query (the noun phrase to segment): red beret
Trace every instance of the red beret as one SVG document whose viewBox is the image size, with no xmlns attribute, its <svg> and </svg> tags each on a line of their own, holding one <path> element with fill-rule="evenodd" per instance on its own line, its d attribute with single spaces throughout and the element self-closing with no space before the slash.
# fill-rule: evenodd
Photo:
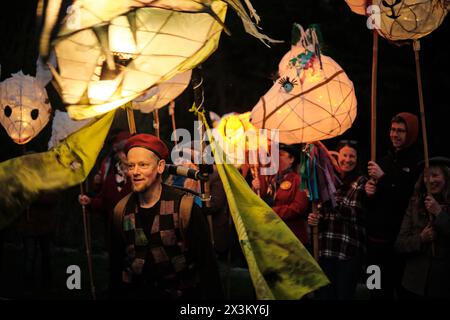
<svg viewBox="0 0 450 320">
<path fill-rule="evenodd" d="M 131 148 L 138 147 L 146 148 L 154 153 L 161 159 L 167 160 L 169 156 L 169 151 L 167 147 L 164 142 L 155 136 L 150 134 L 138 134 L 133 136 L 128 139 L 125 145 L 125 152 L 127 153 Z"/>
</svg>

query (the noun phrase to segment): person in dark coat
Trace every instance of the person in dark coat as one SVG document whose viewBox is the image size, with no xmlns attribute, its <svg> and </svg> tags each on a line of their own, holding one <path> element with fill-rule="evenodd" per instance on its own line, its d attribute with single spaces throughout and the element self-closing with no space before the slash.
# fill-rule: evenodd
<svg viewBox="0 0 450 320">
<path fill-rule="evenodd" d="M 414 192 L 403 220 L 396 244 L 396 249 L 407 254 L 406 265 L 402 281 L 402 285 L 408 292 L 407 298 L 417 298 L 450 299 L 450 168 L 450 159 L 441 157 L 430 158 L 429 179 L 430 190 L 428 195 L 425 185 L 425 173 L 422 174 L 416 184 Z"/>
<path fill-rule="evenodd" d="M 367 247 L 368 251 L 367 264 L 379 266 L 382 274 L 381 279 L 381 289 L 371 290 L 371 299 L 392 300 L 402 292 L 400 283 L 404 266 L 403 256 L 394 251 L 394 244 L 398 234 L 403 217 L 413 190 L 414 184 L 418 175 L 416 169 L 417 164 L 420 159 L 416 144 L 418 133 L 418 118 L 411 113 L 403 112 L 392 118 L 390 129 L 390 137 L 392 148 L 387 154 L 376 162 L 372 161 L 368 162 L 368 173 L 371 179 L 377 182 L 377 190 L 374 201 L 369 204 L 367 218 Z"/>
</svg>

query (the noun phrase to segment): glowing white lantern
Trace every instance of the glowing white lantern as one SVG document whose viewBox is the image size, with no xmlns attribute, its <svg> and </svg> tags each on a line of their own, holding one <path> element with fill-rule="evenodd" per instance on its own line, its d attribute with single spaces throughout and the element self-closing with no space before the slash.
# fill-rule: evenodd
<svg viewBox="0 0 450 320">
<path fill-rule="evenodd" d="M 152 87 L 139 97 L 132 101 L 132 107 L 139 110 L 144 113 L 149 113 L 157 109 L 161 108 L 165 106 L 178 97 L 188 86 L 190 82 L 192 71 L 190 70 L 179 74 L 178 74 L 172 78 L 162 83 L 156 85 Z"/>
<path fill-rule="evenodd" d="M 110 111 L 137 97 L 154 85 L 169 80 L 177 74 L 193 68 L 207 58 L 217 47 L 227 8 L 226 3 L 221 1 L 200 1 L 206 4 L 192 1 L 150 1 L 138 3 L 131 1 L 85 1 L 77 1 L 79 10 L 71 10 L 71 15 L 78 15 L 79 26 L 74 26 L 69 15 L 54 42 L 54 48 L 58 64 L 58 70 L 52 70 L 64 103 L 68 105 L 67 110 L 71 118 L 84 119 Z M 179 7 L 188 4 L 194 5 L 191 11 L 178 11 Z"/>
<path fill-rule="evenodd" d="M 440 26 L 448 11 L 448 3 L 444 0 L 373 0 L 371 4 L 379 6 L 380 12 L 380 26 L 378 33 L 387 39 L 395 41 L 398 40 L 416 40 L 430 33 Z"/>
<path fill-rule="evenodd" d="M 28 75 L 24 75 L 21 71 L 14 74 L 9 78 L 0 83 L 0 105 L 1 109 L 0 116 L 0 121 L 13 141 L 18 144 L 25 144 L 35 137 L 48 123 L 51 113 L 51 108 L 45 87 L 51 78 L 49 71 L 42 67 L 38 61 L 37 74 L 36 78 Z"/>
<path fill-rule="evenodd" d="M 319 53 L 315 33 L 309 29 L 305 33 L 299 24 L 293 27 L 298 28 L 301 38 L 282 59 L 279 68 L 280 76 L 272 87 L 259 101 L 253 109 L 251 115 L 251 122 L 256 128 L 278 129 L 280 142 L 288 144 L 310 142 L 331 138 L 340 135 L 350 128 L 356 116 L 356 99 L 353 84 L 339 65 L 331 58 Z"/>
</svg>

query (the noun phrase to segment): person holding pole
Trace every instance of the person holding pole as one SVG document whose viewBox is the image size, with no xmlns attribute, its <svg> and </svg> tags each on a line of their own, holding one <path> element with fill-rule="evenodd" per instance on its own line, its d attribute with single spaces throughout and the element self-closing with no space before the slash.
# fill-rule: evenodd
<svg viewBox="0 0 450 320">
<path fill-rule="evenodd" d="M 407 112 L 402 112 L 392 118 L 390 128 L 390 139 L 392 148 L 386 155 L 377 161 L 368 161 L 368 176 L 377 182 L 377 191 L 374 200 L 368 206 L 367 224 L 368 242 L 368 265 L 375 265 L 379 267 L 381 272 L 381 289 L 370 291 L 371 299 L 378 300 L 391 300 L 401 295 L 402 291 L 400 283 L 404 266 L 403 256 L 395 252 L 394 246 L 407 205 L 417 178 L 416 165 L 419 160 L 419 153 L 416 147 L 419 125 L 417 116 Z"/>
<path fill-rule="evenodd" d="M 407 254 L 402 284 L 406 291 L 404 298 L 413 299 L 450 299 L 450 175 L 450 159 L 442 157 L 437 157 L 429 159 L 429 181 L 430 189 L 427 193 L 425 169 L 418 179 L 406 213 L 403 219 L 401 227 L 395 246 L 397 250 Z"/>
<path fill-rule="evenodd" d="M 120 236 L 124 247 L 122 269 L 122 288 L 123 298 L 136 299 L 174 300 L 187 299 L 219 299 L 223 297 L 222 289 L 206 218 L 195 203 L 192 195 L 162 183 L 162 177 L 169 154 L 167 146 L 157 137 L 149 134 L 136 134 L 125 143 L 128 165 L 128 175 L 131 181 L 133 191 L 121 200 L 115 207 L 113 220 L 115 233 Z"/>
<path fill-rule="evenodd" d="M 375 193 L 376 187 L 375 183 L 362 175 L 358 167 L 358 161 L 357 142 L 353 140 L 343 140 L 338 143 L 337 149 L 341 183 L 337 188 L 335 196 L 336 207 L 332 208 L 328 201 L 323 203 L 319 214 L 310 213 L 308 217 L 308 225 L 319 227 L 319 263 L 331 283 L 318 291 L 318 299 L 325 300 L 348 300 L 353 299 L 359 277 L 361 273 L 366 246 L 365 207 L 367 200 Z"/>
<path fill-rule="evenodd" d="M 300 190 L 300 176 L 296 171 L 300 158 L 300 145 L 295 145 L 279 144 L 279 165 L 277 174 L 270 177 L 267 184 L 262 174 L 252 180 L 252 189 L 260 191 L 260 195 L 287 225 L 302 243 L 304 245 L 309 243 L 306 220 L 306 216 L 308 212 L 308 199 L 306 193 Z"/>
</svg>

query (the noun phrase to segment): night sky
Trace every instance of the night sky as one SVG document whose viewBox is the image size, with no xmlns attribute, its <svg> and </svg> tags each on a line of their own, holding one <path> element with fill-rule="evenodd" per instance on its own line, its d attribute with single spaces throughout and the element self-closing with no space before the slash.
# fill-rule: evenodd
<svg viewBox="0 0 450 320">
<path fill-rule="evenodd" d="M 319 24 L 323 39 L 323 53 L 331 57 L 342 67 L 354 84 L 358 103 L 358 115 L 351 129 L 342 136 L 325 142 L 328 147 L 333 148 L 336 141 L 343 138 L 359 140 L 363 158 L 368 158 L 370 147 L 370 89 L 372 46 L 372 32 L 366 28 L 366 18 L 352 13 L 343 0 L 252 0 L 253 5 L 261 17 L 263 32 L 273 38 L 283 40 L 284 44 L 273 44 L 270 49 L 245 32 L 237 15 L 229 9 L 226 22 L 233 35 L 222 34 L 219 48 L 202 66 L 205 87 L 206 109 L 222 114 L 234 111 L 243 112 L 251 110 L 258 100 L 273 84 L 273 78 L 281 58 L 289 49 L 292 23 L 296 22 L 306 27 L 311 24 Z M 397 46 L 380 37 L 379 44 L 378 103 L 378 154 L 384 154 L 388 145 L 388 131 L 390 120 L 396 113 L 403 111 L 419 114 L 417 86 L 415 75 L 414 54 L 411 45 Z M 441 27 L 421 40 L 421 61 L 430 155 L 449 155 L 446 126 L 449 104 L 448 93 L 450 89 L 448 44 L 450 37 L 450 24 L 448 16 Z M 9 2 L 15 7 L 1 11 L 0 28 L 0 62 L 2 66 L 1 81 L 21 69 L 26 73 L 34 74 L 37 54 L 37 32 L 34 14 L 37 0 Z M 176 100 L 177 126 L 192 129 L 193 116 L 187 112 L 192 102 L 192 91 L 189 87 L 186 92 Z M 0 161 L 20 155 L 25 149 L 11 142 L 2 126 L 0 130 L 1 155 Z M 51 122 L 37 137 L 26 146 L 27 150 L 44 151 L 51 133 Z M 137 115 L 138 131 L 151 132 L 151 115 Z M 162 123 L 162 135 L 168 139 L 170 135 L 170 124 L 165 107 L 159 112 Z M 62 108 L 52 88 L 48 87 L 53 108 Z M 114 127 L 125 127 L 123 112 L 119 112 Z"/>
</svg>

